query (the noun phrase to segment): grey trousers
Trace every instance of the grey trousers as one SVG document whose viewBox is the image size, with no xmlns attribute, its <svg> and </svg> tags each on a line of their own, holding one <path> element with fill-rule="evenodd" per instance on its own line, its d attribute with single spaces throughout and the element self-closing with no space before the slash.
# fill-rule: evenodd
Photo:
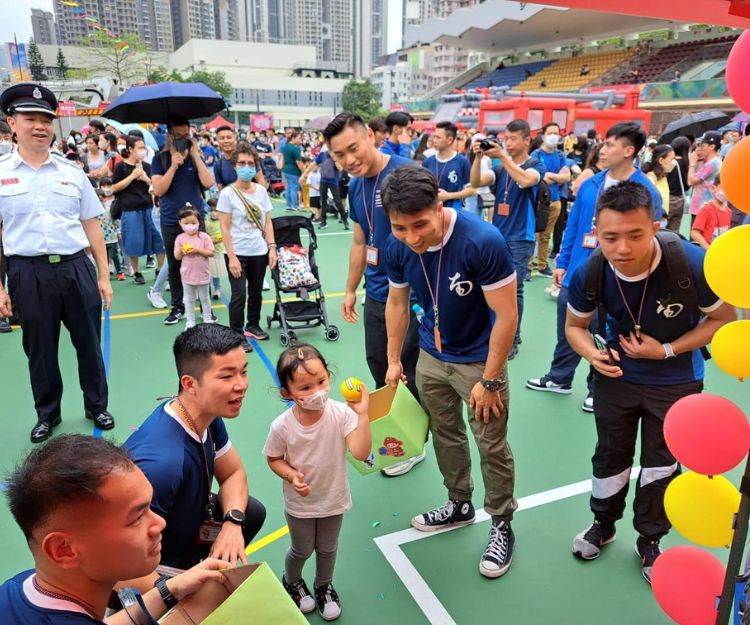
<svg viewBox="0 0 750 625">
<path fill-rule="evenodd" d="M 285 512 L 291 540 L 291 544 L 285 558 L 285 578 L 288 583 L 292 584 L 302 579 L 302 571 L 305 563 L 315 550 L 316 556 L 316 571 L 314 587 L 318 587 L 332 582 L 338 543 L 338 539 L 343 519 L 343 514 L 320 518 L 297 518 Z"/>
<path fill-rule="evenodd" d="M 462 405 L 468 402 L 473 386 L 482 378 L 485 363 L 458 364 L 440 361 L 424 350 L 420 350 L 416 371 L 416 381 L 422 403 L 430 418 L 430 430 L 437 460 L 450 498 L 459 501 L 471 500 L 473 490 L 470 453 Z M 504 382 L 499 394 L 505 408 L 498 419 L 494 415 L 488 424 L 474 418 L 473 411 L 469 410 L 469 423 L 479 451 L 481 468 L 485 489 L 484 509 L 496 521 L 510 521 L 518 505 L 513 495 L 515 475 L 513 454 L 507 440 L 507 429 L 509 398 L 506 365 L 500 374 Z"/>
</svg>

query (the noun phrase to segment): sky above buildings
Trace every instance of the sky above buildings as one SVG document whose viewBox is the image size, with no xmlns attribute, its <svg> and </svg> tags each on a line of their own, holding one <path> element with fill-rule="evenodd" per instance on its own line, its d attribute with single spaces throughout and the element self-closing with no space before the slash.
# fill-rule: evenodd
<svg viewBox="0 0 750 625">
<path fill-rule="evenodd" d="M 53 0 L 5 0 L 5 2 L 12 2 L 14 6 L 14 11 L 4 11 L 0 26 L 0 44 L 7 42 L 13 42 L 15 34 L 19 43 L 27 43 L 32 36 L 31 19 L 31 8 L 37 8 L 48 11 L 54 12 Z M 402 31 L 401 13 L 402 9 L 402 0 L 388 0 L 389 4 L 388 45 L 388 53 L 395 52 L 400 46 Z"/>
</svg>

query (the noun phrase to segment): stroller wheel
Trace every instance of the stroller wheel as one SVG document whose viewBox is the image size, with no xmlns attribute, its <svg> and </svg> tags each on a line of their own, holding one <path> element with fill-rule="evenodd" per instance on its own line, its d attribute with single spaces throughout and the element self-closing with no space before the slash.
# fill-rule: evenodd
<svg viewBox="0 0 750 625">
<path fill-rule="evenodd" d="M 298 338 L 295 332 L 291 330 L 287 333 L 289 345 L 295 345 L 297 342 Z"/>
<path fill-rule="evenodd" d="M 280 342 L 282 346 L 286 347 L 289 343 L 289 337 L 287 333 L 282 332 L 279 337 Z"/>
<path fill-rule="evenodd" d="M 326 330 L 325 334 L 325 338 L 329 341 L 337 341 L 340 335 L 339 330 L 335 325 L 330 325 Z"/>
</svg>

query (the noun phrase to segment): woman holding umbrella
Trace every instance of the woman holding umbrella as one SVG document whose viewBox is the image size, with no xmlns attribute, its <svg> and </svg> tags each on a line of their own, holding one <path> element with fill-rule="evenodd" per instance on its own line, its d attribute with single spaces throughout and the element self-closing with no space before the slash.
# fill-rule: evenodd
<svg viewBox="0 0 750 625">
<path fill-rule="evenodd" d="M 143 138 L 128 134 L 121 161 L 115 166 L 113 176 L 113 190 L 117 203 L 117 209 L 122 212 L 122 240 L 124 253 L 128 256 L 134 272 L 134 284 L 145 284 L 145 280 L 139 269 L 139 256 L 157 254 L 158 266 L 160 270 L 164 262 L 164 246 L 160 235 L 154 226 L 151 214 L 153 202 L 149 189 L 151 182 L 151 167 L 144 161 L 146 157 L 146 148 Z"/>
</svg>

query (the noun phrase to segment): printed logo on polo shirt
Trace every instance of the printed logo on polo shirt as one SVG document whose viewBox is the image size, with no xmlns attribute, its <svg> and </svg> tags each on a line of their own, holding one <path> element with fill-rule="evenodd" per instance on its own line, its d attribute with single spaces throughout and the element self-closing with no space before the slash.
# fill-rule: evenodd
<svg viewBox="0 0 750 625">
<path fill-rule="evenodd" d="M 670 296 L 661 300 L 657 300 L 657 314 L 662 315 L 667 319 L 671 319 L 679 315 L 684 310 L 684 305 L 678 302 L 671 302 L 671 296 Z"/>
<path fill-rule="evenodd" d="M 473 289 L 473 283 L 468 280 L 460 281 L 460 272 L 456 272 L 454 275 L 449 278 L 450 282 L 449 290 L 454 291 L 458 295 L 462 297 L 470 294 Z"/>
<path fill-rule="evenodd" d="M 455 170 L 451 170 L 449 174 L 448 175 L 448 179 L 451 183 L 455 184 L 458 180 L 457 172 Z"/>
</svg>

